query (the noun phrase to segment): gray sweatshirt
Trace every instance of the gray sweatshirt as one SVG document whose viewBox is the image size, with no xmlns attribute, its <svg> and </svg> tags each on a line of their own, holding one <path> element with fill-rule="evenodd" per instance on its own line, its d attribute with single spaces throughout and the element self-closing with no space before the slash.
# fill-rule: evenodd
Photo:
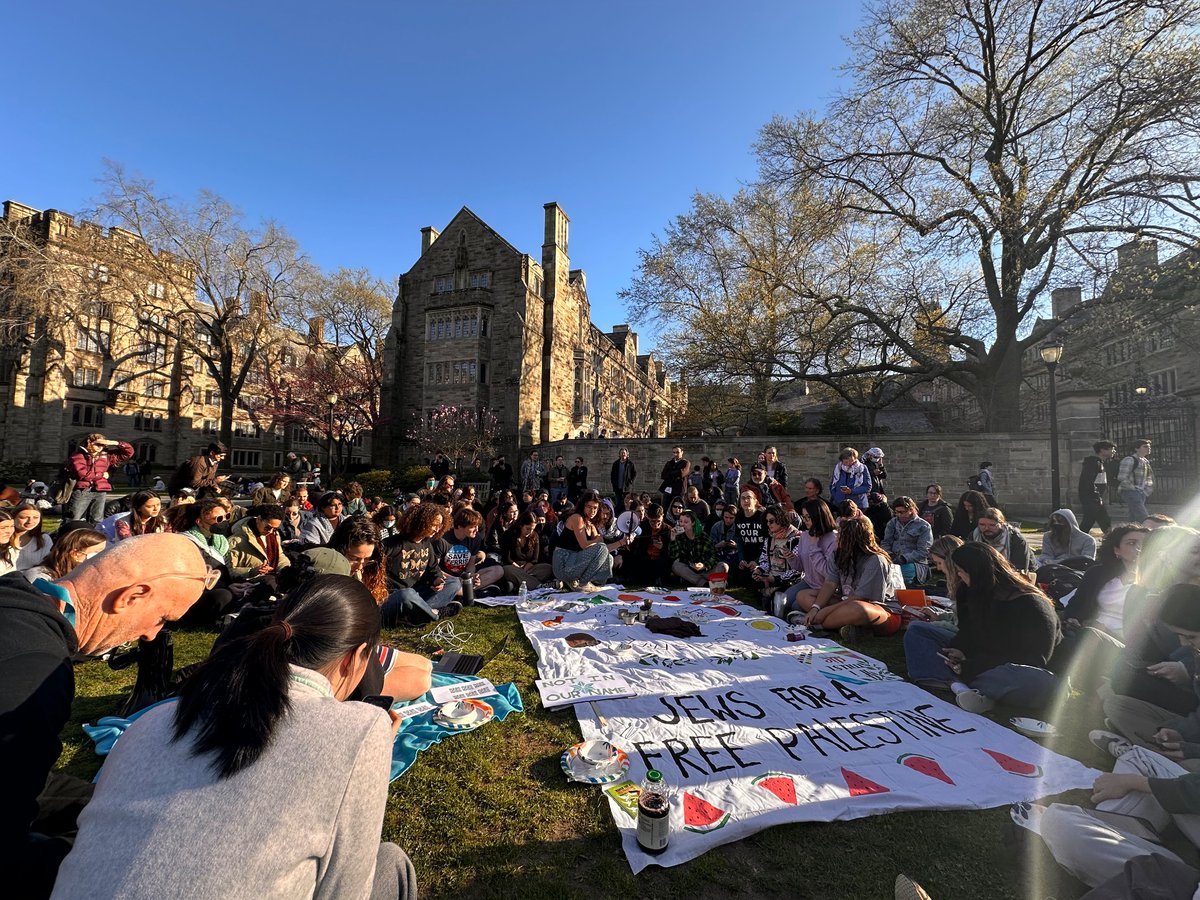
<svg viewBox="0 0 1200 900">
<path fill-rule="evenodd" d="M 257 762 L 225 780 L 217 780 L 207 757 L 193 757 L 189 738 L 171 742 L 174 704 L 165 704 L 146 713 L 119 739 L 103 767 L 94 798 L 80 815 L 78 840 L 61 867 L 52 898 L 212 898 L 216 900 L 259 900 L 263 898 L 367 898 L 371 893 L 390 772 L 392 735 L 389 718 L 379 708 L 358 702 L 336 702 L 326 679 L 317 672 L 293 666 L 289 691 L 292 707 L 277 727 L 273 741 Z"/>
</svg>

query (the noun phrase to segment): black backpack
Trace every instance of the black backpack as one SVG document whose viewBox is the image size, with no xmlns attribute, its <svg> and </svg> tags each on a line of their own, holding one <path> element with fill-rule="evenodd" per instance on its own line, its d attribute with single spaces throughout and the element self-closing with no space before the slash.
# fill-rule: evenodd
<svg viewBox="0 0 1200 900">
<path fill-rule="evenodd" d="M 984 491 L 983 484 L 978 474 L 977 474 L 968 478 L 967 485 L 969 490 L 983 493 Z"/>
</svg>

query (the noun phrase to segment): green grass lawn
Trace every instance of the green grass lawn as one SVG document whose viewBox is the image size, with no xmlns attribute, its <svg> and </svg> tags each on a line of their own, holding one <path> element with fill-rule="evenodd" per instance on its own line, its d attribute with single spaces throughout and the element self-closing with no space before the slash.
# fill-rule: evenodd
<svg viewBox="0 0 1200 900">
<path fill-rule="evenodd" d="M 424 751 L 409 772 L 392 784 L 383 835 L 406 849 L 414 860 L 425 897 L 585 898 L 746 897 L 891 898 L 894 876 L 901 871 L 919 880 L 935 898 L 1077 898 L 1086 889 L 1059 871 L 1040 843 L 1009 845 L 1007 810 L 906 812 L 846 822 L 776 826 L 672 869 L 649 868 L 638 876 L 631 875 L 601 789 L 566 782 L 557 765 L 561 751 L 582 738 L 572 710 L 544 711 L 535 688 L 535 657 L 511 608 L 474 607 L 455 620 L 455 627 L 472 635 L 467 649 L 481 653 L 506 633 L 511 641 L 484 673 L 496 683 L 517 682 L 527 710 Z M 78 667 L 78 698 L 64 736 L 63 769 L 89 778 L 101 764 L 78 725 L 113 713 L 134 680 L 134 669 L 114 673 L 101 661 Z M 1112 761 L 1088 744 L 1085 733 L 1102 719 L 1098 706 L 1076 696 L 1056 720 L 1064 733 L 1052 747 L 1098 768 L 1110 769 Z M 179 667 L 205 657 L 214 636 L 212 631 L 182 630 L 175 632 L 175 663 Z M 857 648 L 905 673 L 900 639 L 872 637 Z M 420 653 L 432 648 L 419 640 L 424 629 L 387 632 L 388 643 Z M 1073 792 L 1067 802 L 1084 802 L 1086 792 Z M 1010 713 L 997 710 L 992 716 L 1003 722 Z"/>
</svg>

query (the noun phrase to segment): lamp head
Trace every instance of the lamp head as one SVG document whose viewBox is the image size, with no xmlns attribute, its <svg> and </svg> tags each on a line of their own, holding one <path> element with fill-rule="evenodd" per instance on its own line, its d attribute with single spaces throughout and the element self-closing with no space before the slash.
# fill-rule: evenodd
<svg viewBox="0 0 1200 900">
<path fill-rule="evenodd" d="M 1043 345 L 1038 349 L 1042 360 L 1046 365 L 1051 366 L 1057 365 L 1060 361 L 1063 353 L 1063 345 L 1061 341 L 1057 340 L 1053 340 Z"/>
<path fill-rule="evenodd" d="M 339 398 L 337 394 L 333 392 L 330 392 L 325 395 L 325 399 L 328 405 L 333 406 L 337 403 Z"/>
</svg>

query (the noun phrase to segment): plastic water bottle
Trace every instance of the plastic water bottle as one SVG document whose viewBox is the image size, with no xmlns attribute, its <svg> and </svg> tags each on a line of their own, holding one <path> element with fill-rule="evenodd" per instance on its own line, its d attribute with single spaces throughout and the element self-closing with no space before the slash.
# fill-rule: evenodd
<svg viewBox="0 0 1200 900">
<path fill-rule="evenodd" d="M 660 854 L 667 848 L 670 837 L 670 825 L 669 814 L 670 810 L 669 791 L 660 771 L 651 769 L 641 783 L 638 802 L 637 830 L 636 835 L 639 846 L 644 852 L 654 855 Z"/>
<path fill-rule="evenodd" d="M 518 606 L 522 605 L 526 602 L 528 595 L 527 583 L 521 580 L 517 595 L 517 600 Z"/>
</svg>

